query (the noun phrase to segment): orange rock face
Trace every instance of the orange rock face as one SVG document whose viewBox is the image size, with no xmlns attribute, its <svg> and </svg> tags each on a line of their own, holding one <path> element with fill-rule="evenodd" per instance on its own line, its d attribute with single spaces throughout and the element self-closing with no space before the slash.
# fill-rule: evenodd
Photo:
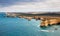
<svg viewBox="0 0 60 36">
<path fill-rule="evenodd" d="M 55 24 L 60 23 L 60 19 L 53 19 L 49 20 L 51 25 Z"/>
<path fill-rule="evenodd" d="M 51 25 L 55 25 L 59 23 L 60 23 L 60 19 L 47 19 L 49 20 L 45 19 L 45 21 L 42 21 L 40 26 L 46 26 Z"/>
</svg>

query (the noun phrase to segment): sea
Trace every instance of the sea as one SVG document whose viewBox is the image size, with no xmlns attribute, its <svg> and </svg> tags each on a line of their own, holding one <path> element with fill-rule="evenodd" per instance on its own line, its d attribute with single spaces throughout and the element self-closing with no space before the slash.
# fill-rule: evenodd
<svg viewBox="0 0 60 36">
<path fill-rule="evenodd" d="M 56 25 L 48 27 L 42 27 L 44 28 L 40 27 L 41 21 L 42 20 L 38 20 L 32 19 L 30 21 L 24 18 L 12 17 L 6 17 L 6 14 L 4 13 L 0 13 L 0 36 L 60 36 L 60 25 Z M 54 29 L 57 28 L 57 30 Z"/>
</svg>

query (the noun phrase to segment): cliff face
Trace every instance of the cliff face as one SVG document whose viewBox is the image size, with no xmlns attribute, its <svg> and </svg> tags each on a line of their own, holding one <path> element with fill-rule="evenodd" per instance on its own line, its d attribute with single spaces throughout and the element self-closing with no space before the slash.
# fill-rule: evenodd
<svg viewBox="0 0 60 36">
<path fill-rule="evenodd" d="M 40 14 L 40 13 L 38 14 L 34 14 L 30 13 L 31 14 L 25 13 L 6 13 L 7 16 L 19 17 L 28 19 L 29 20 L 33 19 L 33 18 L 37 20 L 38 18 L 38 20 L 42 20 L 41 25 L 39 26 L 44 26 L 53 25 L 54 23 L 54 25 L 58 23 L 60 23 L 60 14 L 56 13 L 44 13 Z"/>
<path fill-rule="evenodd" d="M 53 25 L 58 25 L 56 24 L 60 23 L 60 18 L 53 18 L 55 19 L 50 19 L 46 20 L 46 19 L 43 21 L 42 21 L 40 26 L 44 26 Z"/>
<path fill-rule="evenodd" d="M 60 22 L 60 19 L 52 19 L 50 20 L 49 20 L 51 25 L 54 24 L 56 24 Z"/>
</svg>

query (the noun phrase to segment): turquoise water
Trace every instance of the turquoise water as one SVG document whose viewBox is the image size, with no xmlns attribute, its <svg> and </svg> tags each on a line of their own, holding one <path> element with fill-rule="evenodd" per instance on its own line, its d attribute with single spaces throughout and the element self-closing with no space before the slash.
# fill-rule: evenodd
<svg viewBox="0 0 60 36">
<path fill-rule="evenodd" d="M 34 19 L 33 19 L 30 21 L 27 20 L 27 19 L 15 17 L 16 18 L 6 17 L 5 18 L 5 14 L 0 14 L 0 36 L 60 36 L 60 26 L 56 25 L 58 26 L 54 25 L 56 26 L 52 26 L 47 28 L 43 28 L 39 27 L 40 23 L 41 23 L 40 20 L 37 20 L 37 21 Z M 42 31 L 40 30 L 53 30 L 55 32 L 50 32 Z M 58 30 L 55 30 L 53 29 L 58 28 Z"/>
</svg>

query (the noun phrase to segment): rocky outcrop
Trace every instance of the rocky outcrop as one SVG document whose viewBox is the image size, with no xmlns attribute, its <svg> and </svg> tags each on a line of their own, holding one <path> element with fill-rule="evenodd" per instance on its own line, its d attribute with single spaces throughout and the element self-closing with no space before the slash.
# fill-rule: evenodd
<svg viewBox="0 0 60 36">
<path fill-rule="evenodd" d="M 56 24 L 60 23 L 60 18 L 50 18 L 52 19 L 48 19 L 42 20 L 42 21 L 40 26 L 44 26 L 53 25 L 58 25 Z"/>
<path fill-rule="evenodd" d="M 23 18 L 30 20 L 32 19 L 41 20 L 42 21 L 40 26 L 46 26 L 51 25 L 55 25 L 59 23 L 60 23 L 60 14 L 50 13 L 39 14 L 35 14 L 34 12 L 34 14 L 22 13 L 6 13 L 6 16 L 12 17 L 16 17 Z"/>
</svg>

